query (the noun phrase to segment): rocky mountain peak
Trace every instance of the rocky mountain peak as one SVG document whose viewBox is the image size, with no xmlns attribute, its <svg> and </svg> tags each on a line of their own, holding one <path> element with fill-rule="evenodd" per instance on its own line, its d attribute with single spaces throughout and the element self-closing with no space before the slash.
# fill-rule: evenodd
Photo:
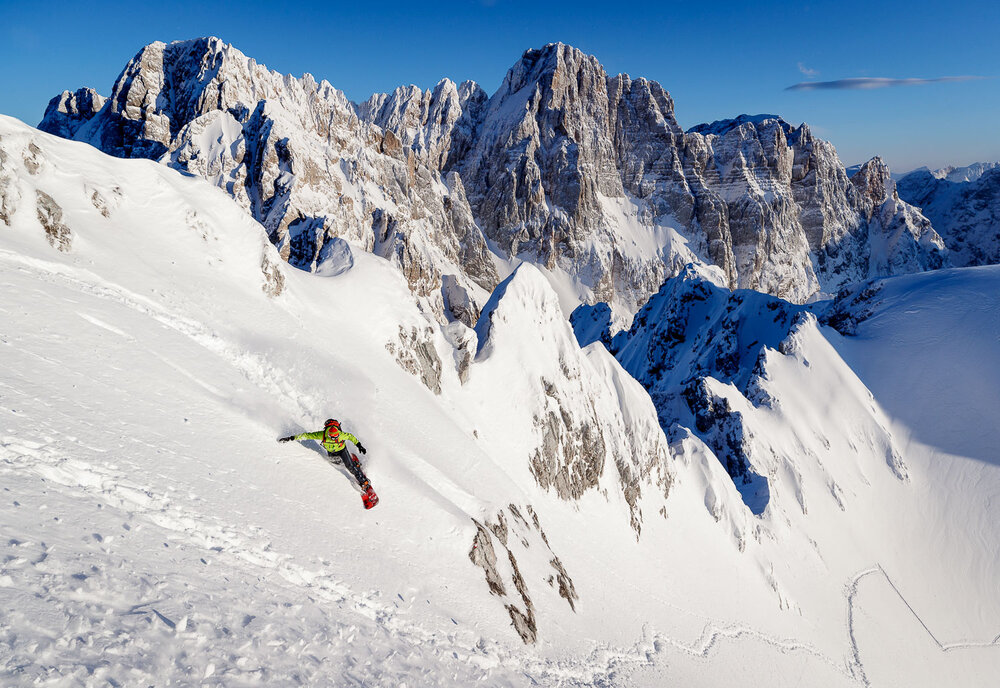
<svg viewBox="0 0 1000 688">
<path fill-rule="evenodd" d="M 73 138 L 77 130 L 92 119 L 103 107 L 107 99 L 100 95 L 93 88 L 81 88 L 73 92 L 66 90 L 50 100 L 39 128 L 44 131 L 66 138 Z"/>
<path fill-rule="evenodd" d="M 201 114 L 208 99 L 214 97 L 213 105 L 220 108 L 227 107 L 231 103 L 224 103 L 220 75 L 227 56 L 233 54 L 246 61 L 245 56 L 215 37 L 208 37 L 171 43 L 154 42 L 141 49 L 126 66 L 116 82 L 111 95 L 114 110 L 125 120 L 144 123 L 142 130 L 143 140 L 134 142 L 135 152 L 144 157 L 152 157 L 165 151 L 170 141 L 186 122 Z"/>
<path fill-rule="evenodd" d="M 772 114 L 760 114 L 754 115 L 742 114 L 734 118 L 719 120 L 709 123 L 698 124 L 688 129 L 687 133 L 698 133 L 706 136 L 710 135 L 723 136 L 730 131 L 745 124 L 760 125 L 772 121 L 776 122 L 787 134 L 792 132 L 793 127 L 779 116 Z"/>
<path fill-rule="evenodd" d="M 530 49 L 524 52 L 520 60 L 511 67 L 499 92 L 513 93 L 536 81 L 544 81 L 557 90 L 569 80 L 584 72 L 604 74 L 604 70 L 596 57 L 587 54 L 571 46 L 561 43 L 550 43 L 538 49 Z"/>
<path fill-rule="evenodd" d="M 889 167 L 881 157 L 877 156 L 862 165 L 850 179 L 855 188 L 866 198 L 870 201 L 873 207 L 881 204 L 890 197 L 898 199 L 895 182 L 892 178 Z"/>
<path fill-rule="evenodd" d="M 141 49 L 127 65 L 116 81 L 110 98 L 112 106 L 100 121 L 95 120 L 91 129 L 81 133 L 84 138 L 99 139 L 101 148 L 116 155 L 158 159 L 166 153 L 186 125 L 209 112 L 225 112 L 238 122 L 245 122 L 263 101 L 293 112 L 301 126 L 311 129 L 329 128 L 337 121 L 354 116 L 353 107 L 343 94 L 324 81 L 318 82 L 308 73 L 300 79 L 270 71 L 217 37 L 206 37 L 172 43 L 154 42 Z"/>
<path fill-rule="evenodd" d="M 956 183 L 973 182 L 982 177 L 983 175 L 992 170 L 1000 169 L 1000 162 L 994 161 L 990 162 L 978 162 L 963 166 L 955 166 L 949 165 L 931 172 L 934 177 Z"/>
<path fill-rule="evenodd" d="M 478 86 L 442 80 L 432 92 L 406 87 L 358 108 L 330 84 L 306 74 L 298 78 L 268 70 L 216 37 L 167 44 L 159 42 L 146 46 L 129 63 L 116 82 L 109 105 L 72 134 L 115 156 L 152 158 L 207 179 L 225 190 L 263 225 L 285 259 L 302 269 L 319 270 L 333 254 L 342 256 L 350 247 L 377 253 L 399 266 L 414 290 L 439 319 L 449 319 L 441 291 L 444 274 L 457 276 L 450 293 L 469 294 L 473 305 L 481 304 L 498 279 L 485 242 L 473 219 L 461 180 L 441 173 L 452 148 L 467 149 L 476 125 L 464 119 L 463 102 L 474 112 L 486 100 Z M 66 117 L 56 114 L 46 122 L 57 128 Z"/>
<path fill-rule="evenodd" d="M 937 249 L 933 241 L 908 244 L 904 255 L 871 262 L 867 243 L 877 198 L 885 198 L 881 167 L 850 182 L 832 145 L 772 114 L 747 115 L 681 130 L 669 92 L 654 80 L 608 75 L 596 57 L 559 42 L 528 51 L 509 69 L 502 85 L 490 98 L 476 83 L 442 80 L 432 89 L 405 86 L 355 105 L 328 82 L 274 73 L 216 37 L 145 46 L 125 67 L 105 108 L 91 115 L 99 100 L 52 107 L 41 127 L 93 144 L 116 156 L 152 158 L 208 179 L 228 193 L 264 225 L 286 261 L 316 271 L 329 255 L 352 248 L 376 253 L 396 264 L 439 319 L 471 321 L 499 280 L 493 257 L 536 263 L 561 284 L 560 299 L 567 312 L 580 303 L 609 302 L 615 329 L 621 329 L 663 282 L 690 262 L 715 272 L 724 286 L 751 288 L 802 302 L 820 290 L 834 291 L 847 281 L 869 277 L 876 265 L 904 271 L 932 264 L 923 253 Z M 930 236 L 916 209 L 899 202 L 880 208 L 880 228 L 909 226 L 908 237 Z M 462 304 L 451 312 L 446 301 Z"/>
<path fill-rule="evenodd" d="M 412 150 L 420 161 L 436 171 L 443 171 L 451 166 L 451 161 L 468 149 L 487 96 L 475 82 L 467 81 L 459 85 L 449 79 L 443 79 L 432 89 L 425 91 L 414 85 L 399 87 L 390 94 L 383 93 L 375 94 L 357 107 L 358 116 L 362 121 L 375 125 L 398 141 L 401 147 Z"/>
</svg>

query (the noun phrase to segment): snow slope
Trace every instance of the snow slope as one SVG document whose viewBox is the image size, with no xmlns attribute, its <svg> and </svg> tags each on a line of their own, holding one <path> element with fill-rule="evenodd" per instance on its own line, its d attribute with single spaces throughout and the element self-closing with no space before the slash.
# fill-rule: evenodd
<svg viewBox="0 0 1000 688">
<path fill-rule="evenodd" d="M 41 169 L 4 188 L 21 201 L 3 235 L 3 401 L 4 543 L 11 558 L 3 565 L 3 674 L 20 682 L 67 679 L 149 682 L 214 676 L 217 683 L 321 683 L 328 675 L 367 686 L 469 682 L 495 671 L 497 684 L 510 683 L 524 662 L 499 670 L 509 651 L 521 645 L 467 557 L 475 528 L 470 518 L 493 506 L 477 489 L 523 501 L 501 470 L 492 469 L 458 412 L 443 410 L 420 382 L 397 365 L 384 345 L 401 325 L 426 325 L 398 273 L 382 260 L 356 255 L 355 269 L 331 280 L 288 271 L 280 296 L 268 298 L 262 264 L 279 264 L 259 226 L 217 190 L 152 163 L 113 161 L 80 144 L 60 145 L 5 118 L 2 135 L 8 165 L 38 140 Z M 390 485 L 376 511 L 366 513 L 345 471 L 329 466 L 314 448 L 275 444 L 276 436 L 317 427 L 332 413 L 367 443 L 369 471 L 377 488 Z M 73 233 L 69 253 L 48 246 L 35 214 L 35 188 L 51 191 Z M 106 219 L 90 202 L 94 192 L 117 205 Z M 509 648 L 478 642 L 481 635 L 508 639 Z"/>
<path fill-rule="evenodd" d="M 1000 490 L 993 429 L 1000 367 L 1000 309 L 997 302 L 1000 267 L 935 272 L 863 285 L 834 307 L 854 315 L 855 331 L 847 337 L 819 324 L 808 310 L 756 292 L 721 290 L 688 271 L 673 279 L 637 315 L 631 331 L 615 337 L 610 346 L 624 366 L 650 391 L 668 437 L 698 436 L 713 448 L 757 522 L 751 521 L 755 538 L 777 538 L 785 559 L 763 542 L 759 550 L 783 603 L 813 618 L 824 603 L 820 578 L 847 579 L 849 629 L 856 652 L 852 676 L 869 685 L 988 685 L 988 667 L 996 666 L 1000 608 L 995 583 L 1000 554 L 995 528 Z M 706 505 L 740 534 L 741 515 L 707 492 Z M 890 631 L 900 637 L 888 651 L 877 652 L 870 643 Z M 803 588 L 803 575 L 816 562 L 823 570 Z M 791 551 L 806 559 L 790 564 Z"/>
<path fill-rule="evenodd" d="M 14 684 L 399 685 L 718 685 L 737 680 L 753 685 L 988 685 L 1000 668 L 997 539 L 997 465 L 929 450 L 868 396 L 879 387 L 844 364 L 865 340 L 845 340 L 808 318 L 765 354 L 770 408 L 751 404 L 731 381 L 709 382 L 752 427 L 771 496 L 761 515 L 750 513 L 721 461 L 694 432 L 660 433 L 653 401 L 598 342 L 580 350 L 548 281 L 531 265 L 520 266 L 493 294 L 475 330 L 454 322 L 444 328 L 423 316 L 404 279 L 388 261 L 344 246 L 339 269 L 317 276 L 285 267 L 262 229 L 217 187 L 148 161 L 114 159 L 0 116 L 0 549 L 0 682 Z M 331 414 L 361 438 L 369 451 L 364 462 L 382 503 L 367 513 L 350 478 L 312 445 L 276 445 L 275 437 L 316 428 Z M 887 446 L 896 447 L 906 464 L 905 480 L 885 460 Z M 997 348 L 983 346 L 979 366 L 996 365 Z M 889 338 L 872 329 L 871 353 Z"/>
<path fill-rule="evenodd" d="M 856 326 L 856 335 L 839 341 L 838 350 L 888 411 L 925 444 L 953 454 L 988 463 L 1000 463 L 1000 429 L 994 421 L 1000 401 L 1000 365 L 971 366 L 970 361 L 996 362 L 1000 340 L 1000 314 L 996 307 L 997 288 L 1000 283 L 1000 266 L 988 266 L 920 274 L 876 283 L 876 290 L 866 298 L 866 305 L 874 311 Z"/>
</svg>

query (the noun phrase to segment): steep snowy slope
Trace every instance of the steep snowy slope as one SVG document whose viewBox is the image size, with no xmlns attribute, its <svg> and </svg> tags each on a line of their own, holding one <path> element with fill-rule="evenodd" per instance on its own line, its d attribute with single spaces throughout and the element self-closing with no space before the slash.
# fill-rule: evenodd
<svg viewBox="0 0 1000 688">
<path fill-rule="evenodd" d="M 314 683 L 329 675 L 368 685 L 462 683 L 484 677 L 514 685 L 525 668 L 544 678 L 547 670 L 532 656 L 499 668 L 522 642 L 468 555 L 477 531 L 473 518 L 485 521 L 507 505 L 532 501 L 508 476 L 527 458 L 503 456 L 498 464 L 474 437 L 475 421 L 395 362 L 397 357 L 421 374 L 418 352 L 436 359 L 441 336 L 422 346 L 428 325 L 400 276 L 386 261 L 357 255 L 352 269 L 334 278 L 316 278 L 284 268 L 260 227 L 216 189 L 152 163 L 115 161 L 79 144 L 66 145 L 4 118 L 2 132 L 5 217 L 3 248 L 3 539 L 9 554 L 2 573 L 4 674 L 22 682 L 72 676 L 129 683 L 209 676 L 215 682 Z M 334 414 L 368 444 L 368 470 L 383 499 L 375 512 L 364 512 L 351 481 L 310 447 L 276 445 L 274 437 L 320 424 Z M 534 603 L 547 607 L 547 592 L 573 614 L 532 563 L 521 563 Z M 608 671 L 607 661 L 582 660 L 567 670 L 575 676 Z M 458 374 L 438 360 L 438 378 L 455 388 Z M 629 512 L 620 511 L 617 530 L 630 534 Z M 418 339 L 403 355 L 400 329 Z"/>
<path fill-rule="evenodd" d="M 769 501 L 758 516 L 745 505 L 723 462 L 693 430 L 662 435 L 651 398 L 598 343 L 579 349 L 548 281 L 531 265 L 522 266 L 494 292 L 475 328 L 429 321 L 390 262 L 344 246 L 334 269 L 321 276 L 286 268 L 261 227 L 212 185 L 147 161 L 120 161 L 0 117 L 0 485 L 0 677 L 6 684 L 148 683 L 402 685 L 718 685 L 732 680 L 771 685 L 885 685 L 912 671 L 910 685 L 986 685 L 999 669 L 996 589 L 996 465 L 932 455 L 881 411 L 811 317 L 804 314 L 765 356 L 759 389 L 777 403 L 755 406 L 740 393 L 741 378 L 705 382 L 753 431 L 755 470 L 768 481 Z M 348 476 L 313 447 L 275 444 L 281 434 L 317 427 L 329 414 L 340 418 L 367 446 L 366 468 L 383 502 L 366 513 Z M 906 473 L 887 462 L 889 448 L 899 450 Z M 996 349 L 984 348 L 982 365 L 996 364 Z"/>
<path fill-rule="evenodd" d="M 889 412 L 911 431 L 921 442 L 947 452 L 988 463 L 996 463 L 1000 457 L 1000 429 L 994 421 L 1000 397 L 1000 367 L 994 365 L 1000 342 L 1000 313 L 996 308 L 1000 266 L 941 271 L 864 284 L 841 296 L 826 317 L 849 336 L 836 340 L 837 349 Z M 891 348 L 879 345 L 886 340 L 893 342 Z M 853 316 L 846 320 L 842 316 L 845 312 Z"/>
<path fill-rule="evenodd" d="M 632 330 L 609 341 L 619 360 L 650 391 L 665 431 L 674 439 L 696 434 L 717 454 L 749 510 L 759 516 L 752 531 L 770 557 L 767 566 L 782 600 L 805 615 L 816 614 L 821 588 L 814 579 L 805 591 L 801 577 L 815 555 L 827 578 L 848 577 L 848 623 L 856 650 L 853 676 L 872 685 L 988 685 L 988 668 L 1000 660 L 1000 600 L 994 584 L 1000 565 L 1000 541 L 994 529 L 1000 485 L 993 414 L 999 398 L 1000 342 L 1000 268 L 952 270 L 882 281 L 847 292 L 831 307 L 821 303 L 814 309 L 850 336 L 820 326 L 808 310 L 759 293 L 721 290 L 689 272 L 669 281 L 636 317 Z M 793 566 L 770 553 L 766 539 L 781 541 L 786 556 L 807 556 Z M 705 497 L 721 522 L 741 523 L 728 506 L 717 507 L 714 493 Z M 895 634 L 891 649 L 881 653 L 864 645 L 889 631 Z"/>
</svg>

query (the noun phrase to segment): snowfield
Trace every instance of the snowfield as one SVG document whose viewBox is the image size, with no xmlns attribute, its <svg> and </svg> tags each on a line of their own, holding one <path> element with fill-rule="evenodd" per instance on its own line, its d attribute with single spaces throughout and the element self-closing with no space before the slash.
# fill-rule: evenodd
<svg viewBox="0 0 1000 688">
<path fill-rule="evenodd" d="M 984 267 L 893 278 L 873 289 L 854 336 L 843 336 L 808 315 L 781 341 L 764 349 L 768 405 L 750 401 L 733 380 L 710 378 L 710 391 L 740 413 L 752 436 L 754 470 L 768 481 L 769 499 L 759 516 L 750 511 L 720 460 L 694 431 L 664 436 L 650 395 L 599 342 L 580 349 L 545 273 L 524 263 L 497 288 L 475 329 L 426 317 L 391 263 L 343 243 L 339 268 L 312 275 L 283 264 L 264 232 L 222 189 L 149 161 L 115 159 L 0 116 L 0 682 L 5 685 L 684 686 L 991 686 L 1000 670 L 1000 467 L 996 410 L 1000 405 L 1000 267 Z M 382 501 L 366 512 L 352 478 L 315 444 L 276 444 L 278 436 L 316 429 L 332 415 L 369 449 L 362 463 Z"/>
</svg>

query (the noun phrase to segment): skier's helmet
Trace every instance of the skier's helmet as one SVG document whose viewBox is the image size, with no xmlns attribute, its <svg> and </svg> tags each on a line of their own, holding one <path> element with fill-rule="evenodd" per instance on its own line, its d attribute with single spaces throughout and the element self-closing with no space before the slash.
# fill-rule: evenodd
<svg viewBox="0 0 1000 688">
<path fill-rule="evenodd" d="M 341 430 L 339 421 L 331 418 L 326 420 L 325 425 L 325 429 L 329 435 L 334 436 L 338 435 Z"/>
</svg>

